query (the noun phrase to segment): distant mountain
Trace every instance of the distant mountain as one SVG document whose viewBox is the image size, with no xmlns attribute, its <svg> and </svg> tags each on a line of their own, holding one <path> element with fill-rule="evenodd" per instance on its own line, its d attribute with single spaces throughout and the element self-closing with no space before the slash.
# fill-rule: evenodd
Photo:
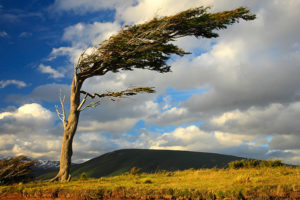
<svg viewBox="0 0 300 200">
<path fill-rule="evenodd" d="M 58 169 L 60 165 L 60 162 L 58 161 L 41 160 L 40 160 L 35 160 L 38 162 L 35 165 L 35 167 L 46 169 L 50 169 L 55 168 L 53 169 Z"/>
<path fill-rule="evenodd" d="M 48 174 L 49 173 L 58 171 L 59 169 L 60 164 L 59 161 L 40 160 L 34 160 L 38 162 L 32 167 L 32 172 L 34 176 L 40 176 L 44 174 Z"/>
<path fill-rule="evenodd" d="M 141 172 L 145 172 L 152 173 L 161 170 L 174 171 L 179 170 L 183 170 L 192 168 L 196 169 L 203 168 L 211 168 L 215 167 L 222 168 L 226 168 L 229 162 L 243 159 L 242 157 L 238 157 L 234 156 L 211 153 L 207 153 L 186 151 L 160 150 L 138 149 L 126 149 L 122 150 L 119 150 L 105 154 L 90 160 L 84 163 L 76 165 L 72 167 L 71 172 L 73 177 L 79 177 L 81 173 L 85 172 L 88 177 L 98 178 L 104 176 L 110 176 L 119 175 L 130 170 L 133 167 L 141 168 Z"/>
</svg>

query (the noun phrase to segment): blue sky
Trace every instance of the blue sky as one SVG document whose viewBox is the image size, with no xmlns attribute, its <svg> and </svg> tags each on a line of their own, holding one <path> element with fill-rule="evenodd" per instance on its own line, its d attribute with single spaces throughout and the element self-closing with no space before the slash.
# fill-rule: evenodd
<svg viewBox="0 0 300 200">
<path fill-rule="evenodd" d="M 243 0 L 239 1 L 229 0 L 183 0 L 179 2 L 174 0 L 131 0 L 127 1 L 113 0 L 109 1 L 99 0 L 48 0 L 8 1 L 0 0 L 0 58 L 1 62 L 0 87 L 0 156 L 11 156 L 23 154 L 36 158 L 57 160 L 59 156 L 60 142 L 63 130 L 53 107 L 58 104 L 59 94 L 68 96 L 74 65 L 83 49 L 88 45 L 96 45 L 118 32 L 124 24 L 142 23 L 156 16 L 171 15 L 186 9 L 199 6 L 212 6 L 211 12 L 232 9 L 241 6 L 247 6 L 258 18 L 252 22 L 241 22 L 219 32 L 220 37 L 216 39 L 198 39 L 191 37 L 180 39 L 174 43 L 193 54 L 182 57 L 173 57 L 168 62 L 172 67 L 172 73 L 164 74 L 142 70 L 112 74 L 101 77 L 94 77 L 85 82 L 83 88 L 91 92 L 114 91 L 141 86 L 154 86 L 158 92 L 148 95 L 140 95 L 113 102 L 105 100 L 95 109 L 85 110 L 82 114 L 74 142 L 74 151 L 73 162 L 81 162 L 110 151 L 122 148 L 138 148 L 167 149 L 212 152 L 257 158 L 279 158 L 287 163 L 300 164 L 300 127 L 298 121 L 300 114 L 300 70 L 299 66 L 300 52 L 299 36 L 300 30 L 298 23 L 300 5 L 298 1 L 288 0 L 284 3 L 277 1 Z"/>
</svg>

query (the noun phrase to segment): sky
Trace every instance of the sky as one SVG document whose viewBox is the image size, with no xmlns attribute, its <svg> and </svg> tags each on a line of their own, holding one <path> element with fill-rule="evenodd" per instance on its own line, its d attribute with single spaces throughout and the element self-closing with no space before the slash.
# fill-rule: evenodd
<svg viewBox="0 0 300 200">
<path fill-rule="evenodd" d="M 0 157 L 24 155 L 39 159 L 59 160 L 60 148 L 63 129 L 55 110 L 55 105 L 59 105 L 59 95 L 65 95 L 68 101 L 74 66 L 81 52 L 89 46 L 97 45 L 117 32 L 126 24 L 130 25 L 145 22 L 155 17 L 171 15 L 187 9 L 202 6 L 211 6 L 210 12 L 215 12 L 232 9 L 242 6 L 248 7 L 258 18 L 253 21 L 242 21 L 218 32 L 220 37 L 211 39 L 188 37 L 177 40 L 175 44 L 192 54 L 182 57 L 173 56 L 167 63 L 172 66 L 172 72 L 165 74 L 144 70 L 124 71 L 120 73 L 109 73 L 104 76 L 93 77 L 85 81 L 83 89 L 90 92 L 116 91 L 134 87 L 154 86 L 157 92 L 153 94 L 141 94 L 114 102 L 104 99 L 98 107 L 84 110 L 81 114 L 77 132 L 74 139 L 72 162 L 79 163 L 113 150 L 129 148 L 185 150 L 191 151 L 219 153 L 261 159 L 278 159 L 291 164 L 300 164 L 300 51 L 299 0 L 238 0 L 126 0 L 75 0 L 25 0 L 0 0 L 0 96 Z"/>
</svg>

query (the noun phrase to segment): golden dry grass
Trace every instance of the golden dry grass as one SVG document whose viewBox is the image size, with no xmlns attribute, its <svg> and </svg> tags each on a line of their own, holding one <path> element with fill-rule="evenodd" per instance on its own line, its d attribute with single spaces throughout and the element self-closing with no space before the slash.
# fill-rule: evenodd
<svg viewBox="0 0 300 200">
<path fill-rule="evenodd" d="M 190 170 L 171 172 L 160 172 L 153 174 L 124 175 L 112 177 L 107 177 L 98 179 L 78 180 L 67 183 L 51 183 L 45 182 L 24 184 L 20 185 L 4 186 L 0 186 L 0 193 L 21 193 L 28 196 L 33 195 L 38 196 L 38 194 L 49 193 L 57 194 L 60 193 L 85 194 L 88 196 L 99 196 L 116 192 L 123 195 L 138 194 L 142 196 L 153 195 L 169 195 L 173 197 L 185 197 L 209 199 L 217 198 L 222 199 L 226 197 L 236 199 L 268 199 L 272 197 L 292 198 L 291 195 L 300 195 L 300 167 L 296 168 L 281 166 L 283 167 L 250 169 L 212 169 Z"/>
</svg>

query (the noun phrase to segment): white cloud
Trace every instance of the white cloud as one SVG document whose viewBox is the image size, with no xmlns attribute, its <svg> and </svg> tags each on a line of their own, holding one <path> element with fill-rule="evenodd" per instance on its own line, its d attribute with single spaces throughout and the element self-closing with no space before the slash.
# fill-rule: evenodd
<svg viewBox="0 0 300 200">
<path fill-rule="evenodd" d="M 27 85 L 25 82 L 17 80 L 1 80 L 0 83 L 0 88 L 4 88 L 10 85 L 14 85 L 18 87 L 19 88 L 26 87 Z"/>
<path fill-rule="evenodd" d="M 300 129 L 300 124 L 294 119 L 298 119 L 300 116 L 300 102 L 295 102 L 287 105 L 279 104 L 272 104 L 264 108 L 260 107 L 252 107 L 247 110 L 243 111 L 237 110 L 227 112 L 219 116 L 213 117 L 210 121 L 211 128 L 209 129 L 226 131 L 239 134 L 242 133 L 249 135 L 273 136 L 280 135 L 299 135 Z"/>
<path fill-rule="evenodd" d="M 0 113 L 0 135 L 18 135 L 19 138 L 37 135 L 41 136 L 42 135 L 53 134 L 53 129 L 55 118 L 53 113 L 47 109 L 43 108 L 41 105 L 34 103 L 30 104 L 26 104 L 12 111 L 8 111 Z"/>
<path fill-rule="evenodd" d="M 60 56 L 68 56 L 69 58 L 69 62 L 72 64 L 77 63 L 78 59 L 80 55 L 83 50 L 84 49 L 82 49 L 78 47 L 61 47 L 57 48 L 53 48 L 49 56 L 48 60 L 50 61 L 55 59 Z M 74 69 L 70 67 L 70 71 Z M 73 68 L 73 65 L 72 66 Z"/>
<path fill-rule="evenodd" d="M 168 133 L 164 133 L 160 136 L 156 138 L 152 138 L 150 142 L 150 148 L 155 149 L 175 149 L 179 147 L 180 148 L 176 150 L 183 150 L 181 149 L 196 151 L 207 151 L 205 152 L 213 151 L 215 152 L 220 149 L 229 146 L 238 146 L 244 143 L 240 140 L 236 139 L 233 142 L 229 140 L 225 140 L 222 136 L 226 135 L 228 137 L 231 135 L 223 133 L 218 133 L 216 137 L 212 132 L 206 132 L 193 125 L 184 128 L 177 128 L 172 132 Z"/>
<path fill-rule="evenodd" d="M 42 135 L 42 136 L 30 134 L 29 136 L 29 134 L 25 136 L 5 135 L 0 135 L 0 141 L 4 141 L 5 141 L 4 146 L 4 148 L 1 148 L 2 147 L 2 143 L 0 142 L 0 154 L 4 156 L 10 156 L 25 155 L 33 158 L 53 160 L 59 160 L 59 154 L 58 150 L 60 147 L 61 141 L 61 137 L 53 136 Z"/>
<path fill-rule="evenodd" d="M 55 114 L 49 110 L 36 103 L 26 104 L 12 110 L 0 113 L 0 154 L 6 156 L 14 156 L 23 154 L 24 155 L 36 158 L 55 159 L 55 160 L 59 158 L 59 151 L 60 147 L 61 139 L 58 135 L 62 135 L 62 129 L 59 127 L 55 128 L 55 124 L 56 118 Z"/>
<path fill-rule="evenodd" d="M 52 66 L 48 66 L 41 64 L 40 64 L 38 68 L 38 70 L 42 73 L 48 74 L 53 78 L 60 78 L 64 77 L 64 74 L 59 72 L 51 67 Z"/>
<path fill-rule="evenodd" d="M 48 59 L 50 61 L 55 59 L 60 56 L 65 56 L 69 57 L 70 66 L 72 66 L 78 62 L 78 59 L 82 52 L 86 49 L 86 54 L 91 53 L 94 49 L 94 47 L 87 47 L 87 45 L 92 45 L 96 46 L 103 41 L 107 39 L 112 35 L 116 33 L 121 27 L 117 22 L 112 23 L 109 22 L 105 23 L 95 22 L 91 24 L 79 23 L 72 26 L 65 28 L 62 40 L 66 41 L 71 42 L 72 46 L 70 47 L 63 47 L 53 48 Z M 69 71 L 73 70 L 69 66 Z"/>
<path fill-rule="evenodd" d="M 160 16 L 166 16 L 171 15 L 184 10 L 202 5 L 202 1 L 200 0 L 183 0 L 179 1 L 173 0 L 163 0 L 165 1 L 157 0 L 139 0 L 139 1 L 136 5 L 128 7 L 122 8 L 117 9 L 117 13 L 116 15 L 118 19 L 123 20 L 128 24 L 134 23 L 138 23 L 152 19 L 153 17 Z"/>
<path fill-rule="evenodd" d="M 20 107 L 14 111 L 12 112 L 4 112 L 0 113 L 0 120 L 12 119 L 17 121 L 16 122 L 24 123 L 25 126 L 27 123 L 32 124 L 36 124 L 36 126 L 41 127 L 50 124 L 53 118 L 53 114 L 47 109 L 43 108 L 40 104 L 34 103 L 30 104 L 26 104 Z"/>
<path fill-rule="evenodd" d="M 119 31 L 121 27 L 118 23 L 114 22 L 114 23 L 109 22 L 103 23 L 99 22 L 95 22 L 91 24 L 79 23 L 75 25 L 67 27 L 64 31 L 63 37 L 62 38 L 63 40 L 72 42 L 73 46 L 86 46 L 90 41 L 93 44 L 97 45 L 101 42 L 108 38 Z"/>
<path fill-rule="evenodd" d="M 298 124 L 300 95 L 300 70 L 299 65 L 300 59 L 300 46 L 298 40 L 300 32 L 298 22 L 300 5 L 299 1 L 294 0 L 282 1 L 261 1 L 257 0 L 249 1 L 210 0 L 206 1 L 189 0 L 177 1 L 173 0 L 159 1 L 142 0 L 134 2 L 96 1 L 67 1 L 55 0 L 55 9 L 62 11 L 73 11 L 82 14 L 88 11 L 94 11 L 104 9 L 116 9 L 115 22 L 79 23 L 69 27 L 65 28 L 62 40 L 70 42 L 71 46 L 67 47 L 60 47 L 53 49 L 51 55 L 53 59 L 60 55 L 68 55 L 71 63 L 75 63 L 82 50 L 91 41 L 97 43 L 107 38 L 121 27 L 120 22 L 131 23 L 141 22 L 150 19 L 154 16 L 168 15 L 199 5 L 213 5 L 212 11 L 220 11 L 226 9 L 231 9 L 241 6 L 248 6 L 252 12 L 257 14 L 258 18 L 250 22 L 241 22 L 219 32 L 220 38 L 209 40 L 197 40 L 191 37 L 185 38 L 175 42 L 185 49 L 198 53 L 182 58 L 175 58 L 168 63 L 172 65 L 172 73 L 163 74 L 142 70 L 136 70 L 132 72 L 110 73 L 103 77 L 95 77 L 86 81 L 83 89 L 93 92 L 99 92 L 129 88 L 133 86 L 156 86 L 157 94 L 135 96 L 128 99 L 122 99 L 118 102 L 103 101 L 99 108 L 83 112 L 79 126 L 80 131 L 75 137 L 76 147 L 83 149 L 74 150 L 74 156 L 79 160 L 88 157 L 89 153 L 94 156 L 116 148 L 128 148 L 132 147 L 143 148 L 183 149 L 199 151 L 207 151 L 261 158 L 267 158 L 271 153 L 293 162 L 300 162 L 299 156 L 295 156 L 300 147 L 296 143 L 300 129 Z M 206 93 L 200 95 L 196 94 L 186 101 L 174 106 L 169 101 L 165 110 L 161 104 L 156 102 L 157 95 L 165 95 L 165 90 L 168 86 L 180 90 L 210 88 Z M 131 136 L 125 132 L 139 120 L 163 127 L 169 125 L 179 125 L 176 130 L 162 134 L 150 133 L 146 130 L 138 130 L 143 133 L 136 137 Z M 195 126 L 180 128 L 183 123 L 203 120 L 201 129 Z M 112 132 L 113 138 L 104 137 L 103 132 L 97 135 L 101 131 Z M 99 148 L 96 143 L 104 143 L 107 150 Z M 271 141 L 267 140 L 268 137 L 272 137 Z"/>
<path fill-rule="evenodd" d="M 1 31 L 0 33 L 0 37 L 5 38 L 7 38 L 9 36 L 7 32 L 5 31 Z"/>
</svg>

